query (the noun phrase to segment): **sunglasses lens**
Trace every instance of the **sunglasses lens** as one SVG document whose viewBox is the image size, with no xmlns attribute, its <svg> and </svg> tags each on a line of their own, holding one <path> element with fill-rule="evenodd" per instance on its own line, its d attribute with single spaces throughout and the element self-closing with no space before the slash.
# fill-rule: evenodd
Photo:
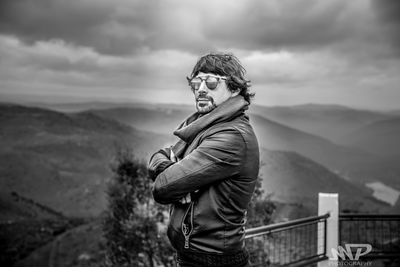
<svg viewBox="0 0 400 267">
<path fill-rule="evenodd" d="M 208 77 L 206 81 L 206 86 L 210 89 L 215 89 L 217 86 L 219 82 L 219 80 L 217 78 L 213 77 Z"/>
<path fill-rule="evenodd" d="M 191 80 L 190 83 L 192 90 L 199 90 L 200 86 L 204 80 L 208 89 L 213 90 L 217 87 L 219 82 L 220 82 L 220 79 L 216 77 L 209 76 L 205 79 L 200 77 L 196 77 Z"/>
<path fill-rule="evenodd" d="M 197 78 L 195 78 L 191 80 L 190 85 L 193 90 L 197 90 L 199 89 L 202 82 L 201 79 Z"/>
</svg>

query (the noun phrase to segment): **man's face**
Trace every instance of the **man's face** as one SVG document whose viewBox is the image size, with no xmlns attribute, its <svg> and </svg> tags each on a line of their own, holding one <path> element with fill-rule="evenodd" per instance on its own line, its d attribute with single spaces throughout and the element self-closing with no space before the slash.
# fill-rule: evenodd
<svg viewBox="0 0 400 267">
<path fill-rule="evenodd" d="M 196 108 L 198 112 L 203 114 L 207 113 L 211 111 L 216 107 L 230 98 L 234 96 L 238 95 L 239 92 L 231 92 L 228 87 L 225 81 L 225 77 L 216 75 L 211 73 L 207 73 L 199 72 L 196 78 L 200 78 L 201 83 L 198 89 L 192 89 L 195 97 Z M 206 83 L 208 77 L 210 77 L 209 81 L 213 82 L 217 81 L 217 86 L 213 89 L 207 87 L 207 81 Z M 212 87 L 210 82 L 209 84 L 211 88 Z"/>
</svg>

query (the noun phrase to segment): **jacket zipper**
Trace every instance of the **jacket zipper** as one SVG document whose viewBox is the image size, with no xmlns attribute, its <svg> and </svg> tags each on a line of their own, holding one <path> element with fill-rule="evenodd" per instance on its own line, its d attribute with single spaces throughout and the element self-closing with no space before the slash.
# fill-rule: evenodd
<svg viewBox="0 0 400 267">
<path fill-rule="evenodd" d="M 193 210 L 194 202 L 192 201 L 189 206 L 183 218 L 182 225 L 182 232 L 184 236 L 185 239 L 184 248 L 187 249 L 189 248 L 189 238 L 193 230 L 193 215 L 194 211 Z M 189 212 L 190 212 L 189 225 L 185 223 L 185 220 Z"/>
</svg>

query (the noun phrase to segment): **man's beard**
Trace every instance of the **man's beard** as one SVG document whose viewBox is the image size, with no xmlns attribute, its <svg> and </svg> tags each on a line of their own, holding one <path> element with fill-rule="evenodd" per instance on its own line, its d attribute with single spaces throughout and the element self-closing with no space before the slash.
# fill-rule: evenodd
<svg viewBox="0 0 400 267">
<path fill-rule="evenodd" d="M 198 112 L 198 113 L 203 114 L 209 113 L 211 111 L 216 108 L 216 106 L 213 98 L 209 96 L 199 95 L 200 96 L 196 97 L 196 108 Z"/>
</svg>

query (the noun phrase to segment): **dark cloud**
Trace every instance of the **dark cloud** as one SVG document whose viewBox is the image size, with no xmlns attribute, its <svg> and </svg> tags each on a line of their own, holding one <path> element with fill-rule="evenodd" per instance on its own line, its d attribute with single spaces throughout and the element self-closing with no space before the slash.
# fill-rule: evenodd
<svg viewBox="0 0 400 267">
<path fill-rule="evenodd" d="M 93 6 L 88 6 L 81 2 L 76 2 L 72 5 L 64 1 L 58 1 L 44 0 L 40 1 L 18 0 L 6 0 L 1 2 L 0 25 L 2 33 L 14 34 L 25 40 L 30 41 L 52 39 L 81 40 L 89 33 L 91 28 L 95 28 L 107 15 L 107 10 L 99 5 Z"/>
<path fill-rule="evenodd" d="M 132 6 L 125 7 L 130 12 L 126 12 L 123 6 L 119 6 L 117 1 L 79 1 L 45 0 L 36 1 L 24 0 L 2 0 L 0 6 L 0 31 L 3 33 L 17 36 L 24 41 L 30 43 L 40 40 L 62 39 L 70 43 L 82 46 L 94 47 L 99 52 L 110 54 L 125 54 L 141 48 L 147 39 L 147 35 L 151 28 L 155 28 L 152 24 L 152 18 L 148 16 L 148 9 L 153 8 L 145 1 L 132 1 Z"/>
<path fill-rule="evenodd" d="M 373 5 L 378 16 L 383 22 L 390 24 L 395 24 L 399 25 L 400 23 L 400 1 L 396 0 L 373 0 Z"/>
<path fill-rule="evenodd" d="M 101 53 L 110 54 L 120 54 L 139 53 L 146 49 L 155 50 L 171 49 L 192 52 L 197 54 L 220 48 L 252 50 L 295 49 L 310 50 L 334 44 L 355 36 L 359 31 L 358 24 L 352 22 L 360 20 L 347 11 L 353 7 L 350 1 L 287 0 L 271 1 L 257 0 L 234 3 L 227 1 L 183 2 L 169 1 L 123 1 L 89 0 L 79 1 L 45 0 L 34 1 L 26 0 L 2 0 L 0 5 L 0 32 L 15 35 L 27 42 L 33 42 L 37 40 L 61 39 L 73 44 L 92 47 Z"/>
<path fill-rule="evenodd" d="M 383 31 L 387 40 L 392 44 L 392 46 L 398 53 L 400 56 L 400 1 L 396 0 L 373 0 L 372 5 L 379 22 L 381 23 L 381 31 Z"/>
<path fill-rule="evenodd" d="M 216 28 L 208 27 L 214 29 L 207 33 L 210 39 L 216 39 L 227 45 L 232 44 L 239 44 L 244 48 L 261 50 L 272 49 L 299 48 L 312 49 L 336 42 L 346 38 L 351 35 L 352 27 L 348 25 L 344 26 L 341 16 L 348 4 L 344 1 L 303 1 L 281 1 L 277 2 L 259 1 L 250 1 L 248 5 L 232 16 L 222 19 Z"/>
</svg>

